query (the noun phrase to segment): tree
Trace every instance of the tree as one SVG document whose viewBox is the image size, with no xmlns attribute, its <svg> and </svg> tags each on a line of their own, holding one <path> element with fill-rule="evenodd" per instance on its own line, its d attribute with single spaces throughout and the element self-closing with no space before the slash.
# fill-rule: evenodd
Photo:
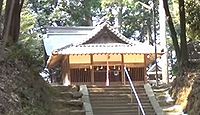
<svg viewBox="0 0 200 115">
<path fill-rule="evenodd" d="M 30 0 L 29 3 L 30 5 L 31 3 L 31 8 L 37 15 L 36 20 L 37 18 L 37 23 L 36 27 L 39 32 L 45 33 L 46 30 L 44 29 L 48 26 L 91 26 L 92 24 L 92 17 L 93 17 L 97 16 L 101 9 L 100 6 L 100 0 L 84 0 L 78 1 L 80 0 L 74 0 L 66 1 L 62 0 L 58 2 L 55 2 L 55 0 L 47 0 L 49 1 L 39 0 L 41 1 Z"/>
<path fill-rule="evenodd" d="M 20 15 L 21 11 L 24 1 L 25 0 L 14 0 L 16 1 L 11 0 L 7 0 L 6 5 L 5 13 L 4 28 L 3 35 L 3 39 L 5 39 L 5 44 L 10 45 L 11 45 L 17 42 L 19 38 L 20 26 Z"/>
<path fill-rule="evenodd" d="M 6 3 L 5 9 L 5 13 L 3 17 L 4 17 L 4 22 L 2 22 L 2 20 L 1 19 L 1 23 L 3 23 L 3 29 L 2 37 L 0 41 L 0 52 L 1 56 L 0 60 L 4 59 L 4 50 L 6 46 L 10 46 L 14 44 L 18 41 L 19 37 L 20 25 L 20 15 L 21 11 L 24 1 L 25 0 L 7 0 Z M 3 1 L 0 1 L 0 6 L 1 4 L 0 11 L 1 13 L 2 11 Z"/>
<path fill-rule="evenodd" d="M 153 20 L 152 11 L 151 7 L 150 9 L 148 9 L 142 6 L 144 5 L 139 4 L 139 2 L 145 4 L 150 7 L 151 5 L 149 1 L 145 0 L 132 0 L 134 1 L 126 0 L 102 0 L 102 7 L 105 9 L 112 9 L 118 12 L 117 16 L 118 24 L 119 31 L 128 38 L 138 40 L 142 42 L 146 41 L 144 40 L 149 40 L 151 45 L 153 43 L 152 36 Z M 156 11 L 155 15 L 156 19 L 158 19 L 158 11 Z M 158 9 L 158 2 L 155 3 L 155 8 Z M 158 25 L 158 21 L 155 24 Z M 156 28 L 157 30 L 160 28 Z"/>
<path fill-rule="evenodd" d="M 187 27 L 187 37 L 191 40 L 200 40 L 200 24 L 199 26 L 200 20 L 199 16 L 200 6 L 200 1 L 196 0 L 187 0 L 186 3 L 186 22 L 188 26 Z"/>
<path fill-rule="evenodd" d="M 102 7 L 106 8 L 111 7 L 108 9 L 112 8 L 116 8 L 116 9 L 118 12 L 118 25 L 119 27 L 118 28 L 120 33 L 122 29 L 121 30 L 122 24 L 122 19 L 123 11 L 122 13 L 123 9 L 128 2 L 127 0 L 102 0 L 101 3 L 102 3 Z"/>
<path fill-rule="evenodd" d="M 170 30 L 173 43 L 173 47 L 174 46 L 177 58 L 178 66 L 180 73 L 181 74 L 183 74 L 183 70 L 185 70 L 187 68 L 188 60 L 187 43 L 186 38 L 186 29 L 185 12 L 185 7 L 184 0 L 180 0 L 178 1 L 179 5 L 180 25 L 180 44 L 179 44 L 177 35 L 172 18 L 169 10 L 168 1 L 164 0 L 163 1 L 163 3 L 165 11 L 167 18 L 167 20 Z"/>
<path fill-rule="evenodd" d="M 2 13 L 3 1 L 4 0 L 0 0 L 0 39 L 2 39 L 2 26 L 3 22 Z"/>
</svg>

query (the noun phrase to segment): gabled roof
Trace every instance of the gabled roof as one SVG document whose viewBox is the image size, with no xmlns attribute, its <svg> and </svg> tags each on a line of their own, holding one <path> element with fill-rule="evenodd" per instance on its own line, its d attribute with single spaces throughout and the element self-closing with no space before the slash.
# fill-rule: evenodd
<svg viewBox="0 0 200 115">
<path fill-rule="evenodd" d="M 131 42 L 124 36 L 117 31 L 117 30 L 106 23 L 104 23 L 95 27 L 54 27 L 49 27 L 48 29 L 46 38 L 44 40 L 44 45 L 48 56 L 49 55 L 51 54 L 53 50 L 57 50 L 58 51 L 62 49 L 69 48 L 69 46 L 74 46 L 86 44 L 91 44 L 100 43 L 104 44 L 109 43 L 114 43 L 131 44 Z M 108 37 L 104 39 L 103 38 L 103 37 Z"/>
<path fill-rule="evenodd" d="M 118 43 L 127 44 L 131 44 L 130 40 L 117 31 L 117 30 L 118 29 L 114 28 L 108 24 L 106 23 L 101 24 L 103 25 L 98 25 L 94 30 L 93 29 L 89 35 L 88 33 L 87 39 L 84 41 L 79 43 L 81 44 L 85 44 L 100 43 L 105 43 L 103 44 L 110 43 Z M 106 41 L 103 41 L 104 39 Z M 103 37 L 103 40 L 102 39 Z M 99 41 L 100 40 L 102 41 Z"/>
<path fill-rule="evenodd" d="M 50 55 L 53 51 L 53 53 L 66 55 L 75 54 L 87 54 L 106 53 L 110 53 L 131 54 L 135 53 L 140 54 L 145 54 L 154 53 L 155 51 L 155 47 L 148 44 L 143 43 L 136 41 L 138 42 L 133 42 L 131 41 L 120 33 L 118 32 L 116 28 L 114 28 L 108 24 L 104 23 L 95 27 L 70 27 L 66 28 L 60 27 L 53 27 L 48 28 L 47 36 L 44 40 L 45 50 L 46 48 L 47 55 Z M 158 49 L 158 53 L 162 53 L 159 51 Z"/>
</svg>

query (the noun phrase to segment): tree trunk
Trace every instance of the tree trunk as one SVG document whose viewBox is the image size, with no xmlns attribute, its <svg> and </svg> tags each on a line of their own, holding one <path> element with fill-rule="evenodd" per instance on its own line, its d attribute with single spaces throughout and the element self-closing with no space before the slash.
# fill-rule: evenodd
<svg viewBox="0 0 200 115">
<path fill-rule="evenodd" d="M 9 35 L 10 27 L 12 20 L 12 15 L 14 7 L 15 1 L 16 0 L 7 0 L 6 5 L 5 13 L 4 26 L 3 33 L 3 37 L 0 42 L 0 52 L 1 58 L 0 56 L 0 61 L 4 60 L 5 54 L 4 50 L 8 41 L 9 41 L 8 39 Z"/>
<path fill-rule="evenodd" d="M 184 0 L 179 0 L 179 7 L 180 23 L 180 27 L 181 31 L 180 35 L 180 39 L 181 55 L 180 66 L 183 67 L 184 67 L 183 69 L 186 67 L 188 63 L 188 51 L 187 47 L 186 34 L 186 24 L 185 13 Z"/>
<path fill-rule="evenodd" d="M 167 18 L 167 20 L 170 30 L 173 43 L 173 47 L 174 46 L 177 58 L 177 62 L 180 63 L 181 56 L 180 52 L 180 48 L 178 42 L 177 33 L 176 33 L 174 25 L 172 19 L 169 9 L 168 5 L 168 1 L 167 0 L 163 0 L 163 4 Z"/>
<path fill-rule="evenodd" d="M 3 1 L 4 0 L 0 0 L 0 13 L 2 13 Z"/>
<path fill-rule="evenodd" d="M 2 38 L 2 31 L 3 27 L 2 26 L 3 20 L 2 13 L 3 1 L 4 0 L 0 0 L 0 41 Z"/>
<path fill-rule="evenodd" d="M 9 46 L 10 45 L 11 45 L 17 42 L 19 38 L 20 28 L 20 15 L 22 7 L 23 6 L 24 0 L 14 0 L 14 2 L 11 1 L 13 0 L 7 0 L 7 5 L 9 6 L 6 6 L 5 20 L 4 25 L 4 39 L 7 39 L 5 43 L 5 44 Z M 13 6 L 10 5 L 12 2 Z M 11 14 L 9 13 L 12 12 Z M 8 20 L 9 19 L 11 20 Z M 7 29 L 9 30 L 6 30 Z M 7 31 L 9 32 L 6 32 Z"/>
<path fill-rule="evenodd" d="M 86 14 L 85 18 L 86 16 L 86 25 L 89 26 L 93 26 L 92 19 L 91 15 L 87 14 Z"/>
<path fill-rule="evenodd" d="M 85 11 L 84 15 L 85 19 L 85 20 L 82 25 L 87 26 L 92 26 L 93 25 L 91 11 L 91 7 L 89 3 L 90 2 L 86 0 L 82 2 L 82 4 L 84 7 L 83 11 L 84 9 Z"/>
<path fill-rule="evenodd" d="M 12 30 L 10 34 L 11 34 L 12 38 L 12 40 L 11 38 L 12 43 L 16 43 L 18 41 L 20 32 L 20 16 L 24 1 L 25 0 L 21 0 L 21 3 L 20 0 L 14 0 L 16 1 L 15 4 L 15 5 L 13 13 L 12 25 L 11 26 Z"/>
<path fill-rule="evenodd" d="M 6 6 L 5 17 L 4 25 L 3 36 L 3 45 L 4 43 L 3 47 L 4 49 L 6 45 L 9 41 L 9 35 L 11 28 L 10 28 L 12 24 L 12 20 L 13 16 L 12 18 L 13 11 L 15 4 L 16 1 L 14 0 L 7 0 Z"/>
<path fill-rule="evenodd" d="M 152 35 L 151 37 L 152 33 L 151 26 L 150 18 L 148 18 L 147 21 L 147 40 L 150 45 L 154 45 L 153 44 Z"/>
</svg>

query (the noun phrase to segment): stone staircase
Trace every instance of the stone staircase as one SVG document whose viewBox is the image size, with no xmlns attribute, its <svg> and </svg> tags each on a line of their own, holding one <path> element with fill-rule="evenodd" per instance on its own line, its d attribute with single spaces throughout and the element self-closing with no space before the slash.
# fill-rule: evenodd
<svg viewBox="0 0 200 115">
<path fill-rule="evenodd" d="M 51 86 L 56 90 L 54 98 L 52 100 L 52 108 L 51 106 L 52 110 L 51 115 L 85 115 L 85 111 L 83 109 L 83 102 L 81 101 L 82 93 L 79 92 L 79 87 L 75 86 L 65 86 L 59 85 L 61 86 Z"/>
<path fill-rule="evenodd" d="M 90 100 L 94 115 L 134 115 L 132 114 L 138 115 L 138 105 L 135 97 L 134 96 L 131 104 L 131 90 L 129 86 L 107 86 L 109 87 L 103 86 L 88 86 L 89 96 L 90 94 Z M 135 86 L 136 90 L 144 108 L 146 115 L 155 115 L 155 112 L 152 106 L 146 93 L 143 85 L 139 85 Z"/>
</svg>

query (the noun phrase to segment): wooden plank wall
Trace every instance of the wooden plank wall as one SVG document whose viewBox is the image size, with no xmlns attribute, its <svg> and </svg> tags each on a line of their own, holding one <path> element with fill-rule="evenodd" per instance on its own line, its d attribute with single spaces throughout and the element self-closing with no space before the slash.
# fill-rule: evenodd
<svg viewBox="0 0 200 115">
<path fill-rule="evenodd" d="M 144 81 L 144 75 L 145 77 L 144 73 L 144 69 L 145 71 L 144 67 L 139 67 L 141 68 L 128 68 L 128 72 L 133 82 L 134 81 Z M 127 77 L 126 80 L 127 81 L 128 81 Z"/>
<path fill-rule="evenodd" d="M 91 75 L 90 71 L 91 73 L 90 69 L 86 68 L 88 69 L 82 68 L 78 69 L 70 69 L 71 73 L 70 71 L 71 75 L 71 82 L 91 82 Z"/>
</svg>

